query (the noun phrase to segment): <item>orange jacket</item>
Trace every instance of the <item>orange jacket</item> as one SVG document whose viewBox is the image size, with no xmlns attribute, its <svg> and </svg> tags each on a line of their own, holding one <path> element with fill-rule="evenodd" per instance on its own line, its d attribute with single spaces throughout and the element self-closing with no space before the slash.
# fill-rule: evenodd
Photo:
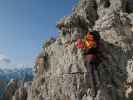
<svg viewBox="0 0 133 100">
<path fill-rule="evenodd" d="M 89 33 L 88 32 L 84 39 L 85 48 L 91 48 L 96 47 L 96 42 L 93 36 L 94 35 L 92 35 Z"/>
</svg>

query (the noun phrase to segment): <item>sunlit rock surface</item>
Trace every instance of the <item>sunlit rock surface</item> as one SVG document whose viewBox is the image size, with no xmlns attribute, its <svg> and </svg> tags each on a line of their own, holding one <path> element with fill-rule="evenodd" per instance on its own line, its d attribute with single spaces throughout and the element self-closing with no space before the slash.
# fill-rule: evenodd
<svg viewBox="0 0 133 100">
<path fill-rule="evenodd" d="M 71 15 L 63 17 L 57 24 L 58 29 L 60 34 L 63 30 L 67 33 L 70 32 L 72 37 L 71 39 L 72 43 L 67 46 L 65 44 L 68 40 L 68 36 L 63 38 L 60 36 L 54 41 L 49 40 L 47 47 L 42 48 L 42 52 L 38 55 L 39 63 L 35 64 L 34 73 L 35 71 L 35 77 L 32 83 L 32 86 L 28 89 L 28 93 L 27 100 L 132 100 L 133 98 L 133 38 L 133 25 L 132 6 L 133 8 L 132 0 L 80 0 L 73 10 Z M 90 73 L 88 70 L 89 66 L 85 66 L 83 52 L 84 51 L 76 48 L 74 43 L 79 34 L 82 38 L 89 30 L 95 30 L 100 31 L 102 47 L 99 50 L 98 60 L 99 58 L 100 62 L 95 71 L 96 74 L 92 76 L 93 79 L 97 79 L 95 83 L 96 91 L 96 96 L 92 96 L 92 91 L 90 77 Z M 63 23 L 64 28 L 60 28 L 60 25 Z M 44 62 L 40 59 L 44 58 Z"/>
</svg>

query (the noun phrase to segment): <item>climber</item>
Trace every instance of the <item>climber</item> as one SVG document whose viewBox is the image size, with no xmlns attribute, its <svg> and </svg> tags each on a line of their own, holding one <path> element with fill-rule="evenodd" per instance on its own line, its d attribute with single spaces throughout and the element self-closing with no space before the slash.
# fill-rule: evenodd
<svg viewBox="0 0 133 100">
<path fill-rule="evenodd" d="M 97 55 L 99 44 L 100 36 L 98 32 L 96 31 L 92 31 L 94 32 L 88 32 L 84 38 L 85 39 L 81 39 L 79 35 L 78 38 L 76 42 L 76 47 L 79 49 L 83 49 L 84 52 L 85 62 L 88 74 L 89 74 L 90 85 L 91 89 L 91 94 L 94 98 L 96 95 L 97 90 L 96 87 L 100 84 L 99 77 L 97 69 L 98 64 Z"/>
<path fill-rule="evenodd" d="M 88 32 L 84 38 L 85 39 L 81 39 L 79 36 L 76 42 L 76 46 L 78 49 L 82 49 L 84 50 L 85 62 L 87 69 L 87 70 L 89 74 L 91 84 L 92 92 L 91 91 L 92 96 L 95 96 L 96 94 L 96 84 L 98 84 L 99 86 L 100 82 L 98 76 L 98 74 L 97 67 L 96 67 L 98 64 L 97 56 L 99 44 L 100 37 L 99 32 L 95 31 L 91 32 Z"/>
<path fill-rule="evenodd" d="M 96 31 L 92 31 L 94 32 L 88 32 L 87 35 L 86 35 L 84 40 L 85 44 L 85 49 L 84 53 L 86 66 L 89 73 L 91 87 L 92 89 L 91 94 L 92 96 L 96 96 L 96 85 L 99 85 L 100 84 L 99 77 L 97 69 L 98 63 L 97 55 L 98 51 L 100 36 L 98 32 Z"/>
</svg>

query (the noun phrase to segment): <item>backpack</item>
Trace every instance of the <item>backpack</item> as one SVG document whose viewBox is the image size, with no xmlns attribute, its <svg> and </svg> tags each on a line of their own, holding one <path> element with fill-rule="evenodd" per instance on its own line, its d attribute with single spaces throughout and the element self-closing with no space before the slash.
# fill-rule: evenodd
<svg viewBox="0 0 133 100">
<path fill-rule="evenodd" d="M 79 48 L 84 48 L 85 46 L 84 45 L 84 41 L 83 40 L 79 38 L 80 39 L 77 39 L 76 43 L 76 47 Z"/>
</svg>

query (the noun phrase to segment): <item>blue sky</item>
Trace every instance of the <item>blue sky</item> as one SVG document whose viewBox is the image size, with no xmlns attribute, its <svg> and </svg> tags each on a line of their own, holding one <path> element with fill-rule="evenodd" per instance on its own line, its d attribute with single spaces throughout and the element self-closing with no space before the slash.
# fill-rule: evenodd
<svg viewBox="0 0 133 100">
<path fill-rule="evenodd" d="M 51 36 L 57 36 L 57 30 L 55 26 L 56 22 L 61 18 L 66 15 L 70 14 L 73 6 L 78 0 L 0 0 L 0 68 L 4 67 L 4 66 L 12 68 L 23 64 L 28 65 L 26 66 L 33 64 L 35 57 L 41 48 L 42 44 L 42 42 Z"/>
</svg>

